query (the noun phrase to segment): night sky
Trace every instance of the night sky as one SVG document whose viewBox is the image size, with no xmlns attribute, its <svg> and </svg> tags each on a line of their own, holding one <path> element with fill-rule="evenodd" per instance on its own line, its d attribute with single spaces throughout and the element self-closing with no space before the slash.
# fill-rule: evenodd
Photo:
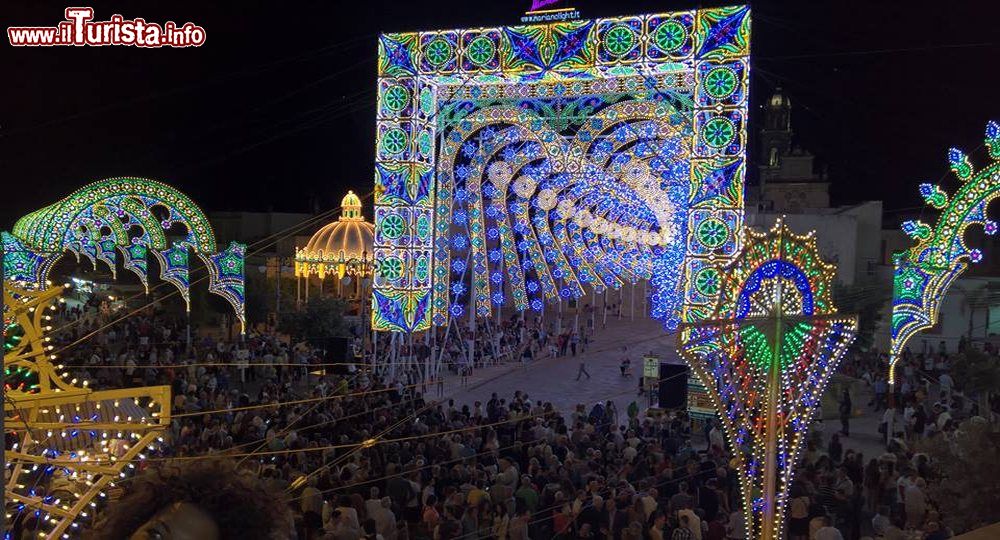
<svg viewBox="0 0 1000 540">
<path fill-rule="evenodd" d="M 100 21 L 116 13 L 153 22 L 193 22 L 206 28 L 208 42 L 198 49 L 144 49 L 129 47 L 13 48 L 3 39 L 0 132 L 0 173 L 5 196 L 0 197 L 0 228 L 10 228 L 17 217 L 57 200 L 83 184 L 107 177 L 129 175 L 159 179 L 182 189 L 207 210 L 311 211 L 313 200 L 322 210 L 338 204 L 345 189 L 370 191 L 374 158 L 376 35 L 381 32 L 516 24 L 531 0 L 493 1 L 230 2 L 134 1 L 62 4 L 29 0 L 4 1 L 3 26 L 57 25 L 66 5 L 91 5 Z M 791 96 L 798 144 L 813 151 L 829 170 L 835 204 L 882 198 L 888 211 L 918 206 L 917 183 L 940 180 L 948 172 L 944 153 L 949 146 L 979 149 L 986 120 L 1000 118 L 1000 1 L 960 0 L 933 3 L 843 0 L 799 0 L 753 3 L 752 100 L 756 109 L 779 85 Z M 586 18 L 687 9 L 697 5 L 679 1 L 569 1 Z M 984 151 L 972 154 L 982 163 Z"/>
</svg>

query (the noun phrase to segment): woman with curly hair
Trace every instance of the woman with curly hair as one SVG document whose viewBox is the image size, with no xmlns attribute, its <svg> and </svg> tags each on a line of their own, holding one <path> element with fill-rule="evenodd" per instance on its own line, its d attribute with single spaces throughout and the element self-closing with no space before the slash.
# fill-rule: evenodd
<svg viewBox="0 0 1000 540">
<path fill-rule="evenodd" d="M 216 540 L 239 539 L 282 540 L 290 538 L 294 523 L 284 495 L 271 489 L 257 477 L 237 469 L 232 460 L 212 459 L 201 461 L 174 461 L 141 473 L 132 483 L 129 494 L 109 506 L 105 515 L 85 537 L 96 540 Z"/>
</svg>

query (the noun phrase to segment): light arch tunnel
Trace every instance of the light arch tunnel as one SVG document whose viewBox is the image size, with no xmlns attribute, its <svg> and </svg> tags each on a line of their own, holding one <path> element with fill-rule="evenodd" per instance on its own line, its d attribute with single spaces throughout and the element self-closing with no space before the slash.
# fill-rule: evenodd
<svg viewBox="0 0 1000 540">
<path fill-rule="evenodd" d="M 375 179 L 375 266 L 372 318 L 374 330 L 416 332 L 457 319 L 487 317 L 503 306 L 525 311 L 541 310 L 546 302 L 575 298 L 645 280 L 651 284 L 650 315 L 669 328 L 709 315 L 722 268 L 739 251 L 743 219 L 749 30 L 749 9 L 736 7 L 533 26 L 392 34 L 380 36 Z"/>
<path fill-rule="evenodd" d="M 671 327 L 679 323 L 685 264 L 691 238 L 706 255 L 734 253 L 740 215 L 730 213 L 725 219 L 706 217 L 695 232 L 688 229 L 693 207 L 704 194 L 690 193 L 692 125 L 668 102 L 638 101 L 610 106 L 580 126 L 573 139 L 565 140 L 533 115 L 511 107 L 484 108 L 456 123 L 440 146 L 435 212 L 410 215 L 394 210 L 377 210 L 376 242 L 403 238 L 408 220 L 415 225 L 415 236 L 432 236 L 433 257 L 415 261 L 413 279 L 419 283 L 434 278 L 433 294 L 424 309 L 437 326 L 473 310 L 476 317 L 488 317 L 496 307 L 508 304 L 519 310 L 541 310 L 545 301 L 584 297 L 589 287 L 598 291 L 644 280 L 652 282 L 651 316 Z M 400 279 L 408 262 L 393 253 L 377 260 L 378 274 L 385 280 Z M 701 290 L 711 290 L 711 284 L 702 283 Z"/>
<path fill-rule="evenodd" d="M 214 233 L 203 211 L 186 195 L 166 184 L 153 180 L 130 177 L 118 177 L 99 181 L 86 185 L 57 202 L 24 216 L 16 222 L 11 232 L 2 232 L 5 278 L 34 288 L 45 289 L 52 267 L 67 253 L 89 259 L 95 267 L 100 261 L 116 276 L 119 255 L 124 268 L 134 273 L 148 290 L 149 276 L 149 254 L 158 261 L 161 279 L 175 286 L 189 308 L 190 270 L 190 253 L 194 252 L 207 268 L 210 291 L 224 298 L 232 307 L 241 327 L 245 325 L 244 262 L 246 246 L 235 242 L 219 251 Z M 174 233 L 179 233 L 181 240 L 169 242 Z"/>
</svg>

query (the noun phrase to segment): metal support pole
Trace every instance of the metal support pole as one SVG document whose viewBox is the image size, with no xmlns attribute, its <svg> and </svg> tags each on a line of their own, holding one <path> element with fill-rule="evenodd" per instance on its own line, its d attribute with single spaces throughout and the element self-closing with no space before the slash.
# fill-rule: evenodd
<svg viewBox="0 0 1000 540">
<path fill-rule="evenodd" d="M 390 340 L 390 358 L 389 375 L 391 379 L 395 379 L 396 373 L 396 365 L 398 357 L 398 345 L 397 332 L 392 332 Z"/>
<path fill-rule="evenodd" d="M 775 326 L 772 344 L 773 357 L 768 370 L 766 405 L 766 413 L 767 417 L 765 426 L 766 434 L 763 470 L 764 479 L 763 494 L 763 514 L 761 526 L 762 540 L 777 540 L 780 534 L 777 529 L 776 516 L 777 504 L 776 495 L 778 420 L 778 409 L 781 397 L 781 346 L 783 342 L 782 299 L 783 280 L 778 280 L 774 292 L 774 310 Z M 780 261 L 781 255 L 782 239 L 779 234 L 778 243 Z"/>
<path fill-rule="evenodd" d="M 562 332 L 562 298 L 560 294 L 557 313 L 556 334 L 561 336 Z"/>
<path fill-rule="evenodd" d="M 591 288 L 591 293 L 590 312 L 589 316 L 590 322 L 590 326 L 589 330 L 596 330 L 596 289 Z"/>
<path fill-rule="evenodd" d="M 282 262 L 279 257 L 277 260 L 276 258 L 277 263 L 276 270 L 276 306 L 275 315 L 276 313 L 275 321 L 276 327 L 280 318 L 280 309 L 281 299 L 280 295 L 281 291 L 281 270 Z"/>
<path fill-rule="evenodd" d="M 432 352 L 428 352 L 428 356 L 425 358 L 424 367 L 424 381 L 425 383 L 430 381 L 431 369 L 431 361 L 433 354 Z M 428 348 L 428 351 L 433 351 L 430 348 L 431 337 L 431 333 L 435 331 L 435 328 L 432 324 L 424 334 L 424 346 Z"/>
<path fill-rule="evenodd" d="M 619 295 L 617 306 L 617 313 L 619 320 L 621 320 L 622 314 L 623 295 L 624 283 L 618 290 Z"/>
<path fill-rule="evenodd" d="M 412 331 L 408 331 L 407 336 L 408 336 L 407 351 L 407 369 L 411 369 L 415 367 L 415 358 L 413 344 L 413 335 Z"/>
<path fill-rule="evenodd" d="M 633 281 L 630 287 L 630 320 L 634 320 L 634 300 L 635 284 Z"/>
<path fill-rule="evenodd" d="M 603 310 L 602 327 L 606 327 L 608 311 L 608 306 L 607 308 L 608 300 L 608 290 L 609 289 L 605 288 L 603 298 L 603 304 L 602 308 Z"/>
<path fill-rule="evenodd" d="M 648 296 L 648 280 L 643 280 L 643 313 L 649 313 Z"/>
</svg>

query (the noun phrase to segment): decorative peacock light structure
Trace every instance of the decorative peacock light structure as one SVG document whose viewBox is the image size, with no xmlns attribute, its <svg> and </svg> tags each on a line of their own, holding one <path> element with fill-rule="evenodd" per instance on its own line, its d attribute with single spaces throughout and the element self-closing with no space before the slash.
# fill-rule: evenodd
<svg viewBox="0 0 1000 540">
<path fill-rule="evenodd" d="M 746 229 L 745 247 L 735 261 L 719 271 L 718 295 L 711 320 L 684 326 L 678 336 L 678 349 L 711 397 L 730 446 L 739 476 L 748 539 L 780 539 L 784 524 L 784 511 L 794 474 L 794 466 L 805 443 L 813 415 L 830 378 L 857 332 L 857 318 L 838 314 L 830 296 L 836 267 L 820 260 L 813 233 L 803 236 L 793 233 L 779 220 L 768 233 Z"/>
</svg>

